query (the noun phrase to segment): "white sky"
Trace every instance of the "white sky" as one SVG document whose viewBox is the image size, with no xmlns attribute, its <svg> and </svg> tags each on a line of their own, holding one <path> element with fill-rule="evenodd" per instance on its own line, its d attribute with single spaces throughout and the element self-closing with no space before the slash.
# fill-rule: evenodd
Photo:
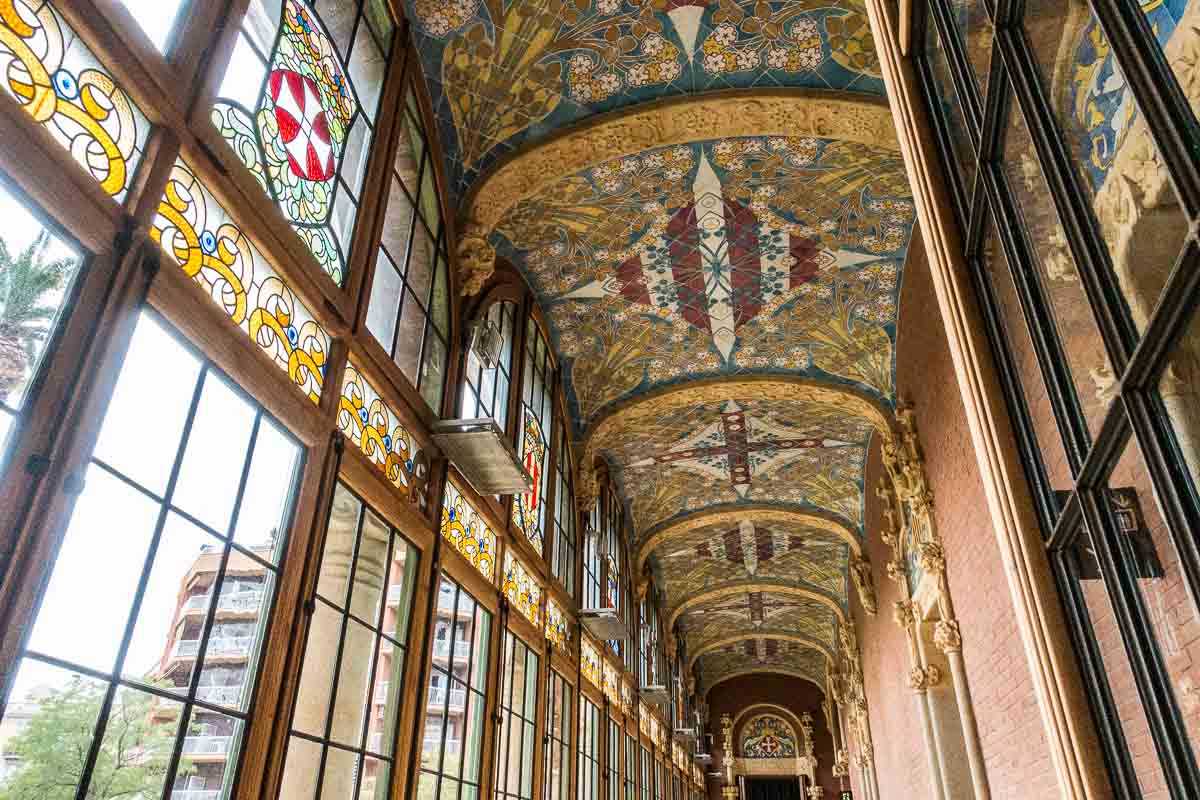
<svg viewBox="0 0 1200 800">
<path fill-rule="evenodd" d="M 129 11 L 160 52 L 163 50 L 170 36 L 176 15 L 184 0 L 119 0 Z"/>
</svg>

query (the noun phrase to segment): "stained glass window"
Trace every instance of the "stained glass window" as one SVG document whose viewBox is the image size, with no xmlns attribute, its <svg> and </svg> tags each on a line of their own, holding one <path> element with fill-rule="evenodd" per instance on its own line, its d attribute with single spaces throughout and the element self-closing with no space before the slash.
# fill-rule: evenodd
<svg viewBox="0 0 1200 800">
<path fill-rule="evenodd" d="M 581 672 L 586 679 L 598 688 L 602 687 L 601 663 L 597 650 L 590 642 L 585 639 L 581 644 Z"/>
<path fill-rule="evenodd" d="M 633 686 L 627 681 L 623 681 L 621 685 L 621 693 L 620 700 L 622 711 L 627 714 L 632 713 L 633 703 Z"/>
<path fill-rule="evenodd" d="M 512 510 L 514 523 L 522 530 L 538 552 L 542 553 L 544 540 L 546 474 L 548 434 L 552 419 L 553 390 L 550 382 L 552 371 L 549 348 L 536 323 L 532 318 L 527 321 L 522 399 L 521 427 L 519 433 L 519 453 L 526 471 L 533 482 L 533 489 L 513 499 Z"/>
<path fill-rule="evenodd" d="M 601 800 L 600 789 L 600 758 L 599 754 L 600 740 L 600 716 L 598 708 L 585 697 L 581 697 L 578 732 L 577 800 Z"/>
<path fill-rule="evenodd" d="M 598 494 L 586 519 L 586 528 L 583 543 L 583 608 L 590 609 L 602 608 L 603 599 L 602 595 L 601 538 L 603 500 Z"/>
<path fill-rule="evenodd" d="M 548 599 L 546 609 L 546 635 L 555 647 L 565 650 L 571 639 L 571 630 L 566 617 L 562 610 L 553 599 Z"/>
<path fill-rule="evenodd" d="M 506 430 L 510 387 L 516 305 L 510 301 L 491 304 L 485 318 L 486 322 L 500 332 L 501 342 L 499 357 L 495 366 L 486 369 L 472 350 L 467 353 L 466 372 L 460 404 L 460 417 L 466 419 L 491 417 L 502 431 Z"/>
<path fill-rule="evenodd" d="M 615 705 L 619 704 L 619 676 L 618 669 L 611 664 L 606 660 L 603 661 L 603 682 L 602 686 L 605 696 Z"/>
<path fill-rule="evenodd" d="M 645 703 L 639 702 L 638 711 L 639 731 L 644 736 L 649 737 L 649 727 L 650 717 L 649 710 Z"/>
<path fill-rule="evenodd" d="M 211 116 L 215 127 L 311 250 L 320 266 L 339 285 L 343 285 L 362 187 L 367 168 L 394 26 L 384 0 L 318 4 L 324 13 L 318 14 L 307 0 L 251 0 Z"/>
<path fill-rule="evenodd" d="M 446 483 L 445 499 L 442 512 L 441 533 L 487 580 L 492 580 L 494 575 L 497 541 L 494 533 L 480 514 L 464 497 L 452 481 Z"/>
<path fill-rule="evenodd" d="M 426 709 L 416 800 L 433 800 L 437 798 L 479 798 L 481 782 L 491 615 L 454 581 L 443 575 L 438 592 L 429 682 L 425 699 Z"/>
<path fill-rule="evenodd" d="M 791 725 L 778 716 L 770 714 L 760 714 L 749 721 L 743 730 L 741 741 L 742 756 L 749 758 L 791 758 L 797 755 L 796 738 Z"/>
<path fill-rule="evenodd" d="M 23 411 L 34 387 L 42 363 L 62 321 L 62 310 L 68 299 L 81 262 L 77 249 L 46 226 L 32 207 L 0 180 L 0 318 L 4 321 L 0 334 L 0 464 L 4 461 L 9 436 L 20 422 Z"/>
<path fill-rule="evenodd" d="M 68 525 L 57 554 L 5 709 L 30 716 L 25 728 L 5 743 L 11 751 L 36 753 L 7 777 L 3 792 L 12 797 L 49 797 L 43 787 L 53 780 L 56 796 L 97 796 L 106 778 L 136 758 L 140 770 L 126 772 L 126 796 L 159 797 L 192 785 L 219 799 L 231 793 L 279 577 L 303 455 L 301 446 L 254 402 L 149 311 L 140 313 Z M 54 749 L 34 744 L 39 736 L 54 736 Z M 63 718 L 80 720 L 68 730 L 61 728 Z"/>
<path fill-rule="evenodd" d="M 257 248 L 187 165 L 178 160 L 173 168 L 153 222 L 151 236 L 240 328 L 287 373 L 293 382 L 316 404 L 321 395 L 330 342 L 329 335 L 313 318 L 308 309 L 298 301 L 290 287 L 275 272 Z"/>
<path fill-rule="evenodd" d="M 336 486 L 325 537 L 310 618 L 296 704 L 279 798 L 328 797 L 374 797 L 387 795 L 394 770 L 411 605 L 419 555 L 401 535 L 343 484 Z"/>
<path fill-rule="evenodd" d="M 428 458 L 392 409 L 380 397 L 378 392 L 363 376 L 352 361 L 347 365 L 344 376 L 338 418 L 339 428 L 386 477 L 391 484 L 406 494 L 413 503 L 424 511 L 427 505 Z"/>
<path fill-rule="evenodd" d="M 562 584 L 568 594 L 573 594 L 575 587 L 575 562 L 578 545 L 575 501 L 572 478 L 572 463 L 565 425 L 561 425 L 556 439 L 556 479 L 554 523 L 556 536 L 553 546 L 552 573 Z"/>
<path fill-rule="evenodd" d="M 158 50 L 162 53 L 166 53 L 171 49 L 172 39 L 177 23 L 190 0 L 118 0 L 120 4 L 128 9 L 132 17 Z"/>
<path fill-rule="evenodd" d="M 404 107 L 398 145 L 391 172 L 391 188 L 386 204 L 382 238 L 375 262 L 366 322 L 367 328 L 435 413 L 440 413 L 450 332 L 450 293 L 445 240 L 440 217 L 440 206 L 433 174 L 433 162 L 419 120 L 412 90 Z"/>
<path fill-rule="evenodd" d="M 4 87 L 38 123 L 42 124 L 100 184 L 102 189 L 119 201 L 123 200 L 140 162 L 150 127 L 141 110 L 65 22 L 51 3 L 42 0 L 13 0 L 0 4 L 0 63 L 4 63 Z"/>
<path fill-rule="evenodd" d="M 556 671 L 551 670 L 546 722 L 546 752 L 544 756 L 544 800 L 567 800 L 570 783 L 570 743 L 573 688 L 569 682 Z"/>
<path fill-rule="evenodd" d="M 501 695 L 499 701 L 498 728 L 495 755 L 495 795 L 503 800 L 532 800 L 535 746 L 536 706 L 537 701 L 539 658 L 520 638 L 505 631 L 504 656 L 500 678 Z"/>
<path fill-rule="evenodd" d="M 518 559 L 514 558 L 510 552 L 506 551 L 504 558 L 503 592 L 515 608 L 535 626 L 540 624 L 541 589 Z"/>
</svg>

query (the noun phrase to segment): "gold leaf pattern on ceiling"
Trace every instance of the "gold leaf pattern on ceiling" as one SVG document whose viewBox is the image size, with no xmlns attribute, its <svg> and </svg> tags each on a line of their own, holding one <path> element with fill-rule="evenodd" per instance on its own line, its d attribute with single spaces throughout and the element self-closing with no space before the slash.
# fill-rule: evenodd
<svg viewBox="0 0 1200 800">
<path fill-rule="evenodd" d="M 756 591 L 726 596 L 702 602 L 688 608 L 680 618 L 680 628 L 684 632 L 689 649 L 696 653 L 706 645 L 729 636 L 733 632 L 761 630 L 803 636 L 824 646 L 831 652 L 836 652 L 837 618 L 831 609 L 815 600 L 763 591 Z"/>
<path fill-rule="evenodd" d="M 710 687 L 732 674 L 741 673 L 753 668 L 768 671 L 772 668 L 781 668 L 798 672 L 820 687 L 825 686 L 826 656 L 818 650 L 800 643 L 769 639 L 748 639 L 700 656 L 698 668 L 703 685 Z"/>
</svg>

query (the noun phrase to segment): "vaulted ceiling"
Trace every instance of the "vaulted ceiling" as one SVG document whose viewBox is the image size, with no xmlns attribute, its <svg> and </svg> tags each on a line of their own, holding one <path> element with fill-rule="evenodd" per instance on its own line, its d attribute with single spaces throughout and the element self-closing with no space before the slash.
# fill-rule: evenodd
<svg viewBox="0 0 1200 800">
<path fill-rule="evenodd" d="M 475 231 L 523 273 L 543 309 L 559 360 L 585 467 L 605 460 L 632 519 L 637 569 L 650 568 L 704 687 L 754 670 L 797 675 L 821 685 L 848 612 L 848 559 L 861 551 L 864 509 L 863 469 L 871 437 L 891 425 L 899 291 L 914 213 L 862 0 L 407 0 L 463 230 Z"/>
</svg>

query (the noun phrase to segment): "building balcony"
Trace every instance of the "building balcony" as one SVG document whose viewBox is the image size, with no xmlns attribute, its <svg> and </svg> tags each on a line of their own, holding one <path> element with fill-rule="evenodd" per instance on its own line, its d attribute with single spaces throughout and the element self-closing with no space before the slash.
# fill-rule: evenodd
<svg viewBox="0 0 1200 800">
<path fill-rule="evenodd" d="M 232 686 L 213 686 L 198 686 L 196 695 L 199 700 L 222 705 L 235 706 L 240 702 L 243 690 L 242 685 Z"/>
<path fill-rule="evenodd" d="M 443 660 L 449 660 L 451 653 L 451 641 L 447 639 L 434 640 L 432 651 L 433 657 Z M 462 640 L 454 640 L 453 649 L 454 658 L 465 661 L 469 656 L 473 642 Z"/>
<path fill-rule="evenodd" d="M 388 694 L 390 685 L 390 681 L 384 681 L 377 687 L 374 701 L 376 705 L 386 705 L 388 700 Z"/>
<path fill-rule="evenodd" d="M 189 736 L 184 739 L 182 754 L 193 758 L 218 757 L 223 760 L 229 753 L 233 736 Z"/>
<path fill-rule="evenodd" d="M 234 592 L 221 594 L 217 608 L 218 612 L 223 612 L 245 614 L 257 614 L 262 607 L 264 592 Z M 201 614 L 207 611 L 211 598 L 211 593 L 188 597 L 183 606 L 183 612 Z"/>
<path fill-rule="evenodd" d="M 254 645 L 255 637 L 213 637 L 208 640 L 207 655 L 211 657 L 237 657 L 244 658 L 249 655 Z M 177 641 L 171 653 L 172 658 L 181 659 L 193 659 L 199 654 L 200 640 L 196 639 L 186 639 Z"/>
<path fill-rule="evenodd" d="M 428 690 L 428 702 L 429 706 L 436 709 L 440 709 L 446 703 L 447 697 L 447 689 L 443 687 L 430 687 Z M 451 712 L 455 711 L 460 712 L 464 709 L 466 701 L 466 690 L 462 689 L 455 689 L 449 691 L 449 700 L 448 707 Z"/>
</svg>

